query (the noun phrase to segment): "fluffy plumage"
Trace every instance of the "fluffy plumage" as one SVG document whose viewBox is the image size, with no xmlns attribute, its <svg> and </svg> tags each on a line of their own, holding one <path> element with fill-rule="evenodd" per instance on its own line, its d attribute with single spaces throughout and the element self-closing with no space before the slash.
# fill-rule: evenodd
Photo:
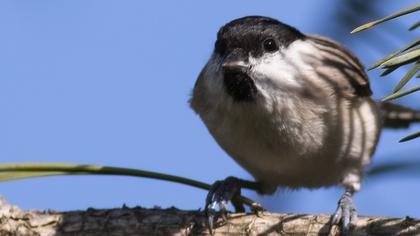
<svg viewBox="0 0 420 236">
<path fill-rule="evenodd" d="M 262 184 L 264 193 L 272 193 L 278 186 L 295 188 L 304 187 L 313 188 L 340 184 L 355 191 L 359 190 L 363 166 L 367 165 L 375 149 L 380 129 L 377 106 L 369 96 L 371 93 L 367 77 L 360 62 L 347 50 L 334 41 L 322 37 L 305 35 L 293 28 L 270 18 L 262 17 L 247 17 L 233 21 L 225 26 L 219 31 L 214 53 L 200 74 L 193 91 L 191 106 L 200 116 L 215 139 L 222 148 Z M 248 66 L 247 74 L 256 88 L 252 101 L 239 101 L 226 91 L 226 76 L 223 66 L 224 60 L 230 53 L 238 48 L 246 52 L 243 60 Z M 265 52 L 262 45 L 267 38 L 274 39 L 279 48 L 273 52 Z"/>
<path fill-rule="evenodd" d="M 340 224 L 345 236 L 357 222 L 357 213 L 352 201 L 353 193 L 360 190 L 364 167 L 369 163 L 375 150 L 382 125 L 393 127 L 407 127 L 411 122 L 420 121 L 420 112 L 404 107 L 391 104 L 379 104 L 370 99 L 372 94 L 367 76 L 362 65 L 352 53 L 336 42 L 325 37 L 303 34 L 296 29 L 271 18 L 252 16 L 234 20 L 220 29 L 212 56 L 201 72 L 195 85 L 190 103 L 192 108 L 198 113 L 217 142 L 229 155 L 254 176 L 260 192 L 264 194 L 273 193 L 278 187 L 299 188 L 316 188 L 334 185 L 341 185 L 346 189 L 338 203 L 337 209 L 332 218 L 332 224 Z M 249 182 L 228 176 L 224 181 L 216 181 L 206 199 L 205 211 L 208 215 L 210 230 L 213 224 L 214 212 L 217 205 L 224 213 L 228 201 L 238 194 L 241 186 L 249 186 Z M 236 209 L 244 209 L 237 202 L 233 202 Z"/>
</svg>

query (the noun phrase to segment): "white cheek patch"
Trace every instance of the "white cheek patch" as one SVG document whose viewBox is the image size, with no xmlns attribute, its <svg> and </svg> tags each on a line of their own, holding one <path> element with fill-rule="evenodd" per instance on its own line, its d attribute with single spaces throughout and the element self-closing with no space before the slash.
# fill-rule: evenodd
<svg viewBox="0 0 420 236">
<path fill-rule="evenodd" d="M 279 88 L 300 87 L 300 83 L 296 78 L 297 72 L 295 68 L 286 61 L 282 55 L 278 52 L 270 54 L 266 54 L 260 58 L 253 58 L 250 60 L 253 66 L 252 69 L 253 76 L 259 83 L 263 84 L 267 84 L 270 86 L 274 86 Z"/>
<path fill-rule="evenodd" d="M 304 56 L 309 54 L 317 53 L 315 48 L 310 44 L 302 40 L 298 40 L 289 45 L 289 47 L 273 53 L 266 53 L 260 58 L 250 58 L 250 63 L 253 65 L 252 68 L 253 77 L 261 84 L 268 84 L 271 86 L 275 86 L 279 89 L 296 89 L 304 87 L 304 82 L 302 79 L 302 75 L 305 71 L 314 69 L 309 64 L 304 62 Z"/>
</svg>

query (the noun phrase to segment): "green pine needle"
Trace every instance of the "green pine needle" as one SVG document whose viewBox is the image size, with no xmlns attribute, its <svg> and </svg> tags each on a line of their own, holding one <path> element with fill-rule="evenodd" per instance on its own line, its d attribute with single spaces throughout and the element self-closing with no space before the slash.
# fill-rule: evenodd
<svg viewBox="0 0 420 236">
<path fill-rule="evenodd" d="M 400 91 L 392 94 L 382 99 L 383 103 L 384 102 L 396 99 L 397 98 L 407 95 L 420 90 L 420 86 L 416 86 L 418 87 L 413 87 L 408 89 L 404 91 Z"/>
<path fill-rule="evenodd" d="M 403 65 L 411 62 L 414 60 L 415 60 L 420 57 L 420 48 L 416 48 L 415 50 L 410 51 L 406 53 L 392 58 L 384 62 L 379 66 L 382 67 L 387 67 L 399 65 Z"/>
<path fill-rule="evenodd" d="M 418 4 L 416 5 L 408 8 L 383 18 L 367 23 L 358 27 L 352 31 L 351 32 L 351 33 L 355 33 L 372 27 L 376 25 L 384 22 L 398 17 L 404 15 L 420 10 L 420 4 Z"/>
<path fill-rule="evenodd" d="M 400 67 L 398 66 L 394 66 L 396 67 L 390 67 L 385 69 L 380 75 L 382 77 L 383 77 L 391 73 Z"/>
<path fill-rule="evenodd" d="M 398 141 L 400 142 L 404 142 L 420 137 L 420 132 L 415 132 L 417 133 L 414 133 L 405 137 Z"/>
<path fill-rule="evenodd" d="M 410 31 L 417 29 L 420 25 L 420 21 L 417 22 L 410 27 L 409 30 Z"/>
<path fill-rule="evenodd" d="M 411 79 L 417 72 L 420 68 L 420 61 L 418 61 L 412 66 L 406 74 L 400 81 L 396 87 L 394 88 L 393 93 L 395 93 L 401 90 Z"/>
<path fill-rule="evenodd" d="M 420 68 L 420 37 L 406 46 L 392 53 L 378 61 L 369 67 L 368 70 L 371 70 L 378 67 L 381 67 L 385 69 L 380 76 L 384 76 L 390 74 L 401 66 L 411 63 L 415 62 L 414 64 L 405 75 L 399 82 L 393 90 L 392 94 L 382 99 L 382 101 L 389 101 L 412 93 L 420 90 L 420 86 L 410 88 L 404 91 L 399 91 L 414 77 L 420 78 L 419 77 L 420 74 L 417 74 Z M 395 13 L 385 17 L 362 25 L 358 27 L 351 32 L 352 33 L 358 32 L 372 27 L 376 25 L 387 21 L 410 13 L 415 12 L 420 10 L 420 3 Z M 407 136 L 399 141 L 404 142 L 418 137 L 420 136 L 420 132 Z M 420 20 L 415 23 L 408 29 L 411 31 L 419 27 L 420 25 Z"/>
<path fill-rule="evenodd" d="M 72 164 L 64 163 L 9 163 L 7 164 L 0 164 L 0 181 L 6 181 L 29 178 L 38 177 L 64 175 L 109 175 L 128 176 L 149 178 L 168 181 L 186 185 L 206 190 L 208 190 L 212 187 L 208 184 L 198 181 L 182 177 L 155 172 L 141 170 L 128 168 L 124 168 L 105 166 Z M 240 195 L 239 200 L 254 210 L 258 210 L 262 208 L 256 203 L 250 199 Z M 243 187 L 248 189 L 257 190 L 257 186 L 251 182 L 245 181 Z"/>
<path fill-rule="evenodd" d="M 383 63 L 403 52 L 416 46 L 420 44 L 420 38 L 417 39 L 410 43 L 406 46 L 392 53 L 385 57 L 373 64 L 374 65 L 369 66 L 368 70 L 371 70 L 378 67 Z M 395 69 L 397 68 L 399 67 L 395 67 Z"/>
</svg>

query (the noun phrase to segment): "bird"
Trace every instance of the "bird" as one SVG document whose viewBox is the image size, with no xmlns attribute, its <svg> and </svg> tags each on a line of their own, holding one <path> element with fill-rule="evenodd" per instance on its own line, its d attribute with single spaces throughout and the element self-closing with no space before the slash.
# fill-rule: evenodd
<svg viewBox="0 0 420 236">
<path fill-rule="evenodd" d="M 207 196 L 205 208 L 211 229 L 216 207 L 225 212 L 227 203 L 233 199 L 244 185 L 254 185 L 259 194 L 272 194 L 279 188 L 297 189 L 302 188 L 314 189 L 332 186 L 343 186 L 344 192 L 338 202 L 336 211 L 332 216 L 332 223 L 340 226 L 343 232 L 350 232 L 357 223 L 357 212 L 352 199 L 354 194 L 360 190 L 364 169 L 371 161 L 376 148 L 381 130 L 385 123 L 391 123 L 395 126 L 399 126 L 397 121 L 401 119 L 401 126 L 406 126 L 412 121 L 420 121 L 420 112 L 396 105 L 382 104 L 373 99 L 368 77 L 362 64 L 353 53 L 337 42 L 329 38 L 317 35 L 304 34 L 297 29 L 270 17 L 260 16 L 247 16 L 230 21 L 219 29 L 214 48 L 209 60 L 201 71 L 194 86 L 189 103 L 191 107 L 199 116 L 220 147 L 241 166 L 253 176 L 256 181 L 249 181 L 230 176 L 224 180 L 215 182 Z"/>
</svg>

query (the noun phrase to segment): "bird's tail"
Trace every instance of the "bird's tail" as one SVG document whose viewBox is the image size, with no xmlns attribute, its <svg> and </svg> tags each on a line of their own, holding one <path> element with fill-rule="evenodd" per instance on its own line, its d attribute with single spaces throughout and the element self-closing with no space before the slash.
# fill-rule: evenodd
<svg viewBox="0 0 420 236">
<path fill-rule="evenodd" d="M 382 114 L 383 127 L 388 128 L 406 128 L 410 126 L 411 123 L 420 122 L 420 111 L 403 106 L 387 102 L 379 102 L 378 104 L 380 108 L 381 116 Z"/>
</svg>

